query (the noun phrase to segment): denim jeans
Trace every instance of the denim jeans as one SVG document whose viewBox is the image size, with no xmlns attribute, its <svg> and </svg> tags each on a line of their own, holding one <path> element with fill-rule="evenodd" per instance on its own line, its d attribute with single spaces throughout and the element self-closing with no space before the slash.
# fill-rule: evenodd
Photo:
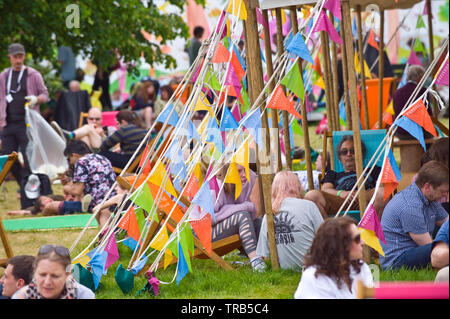
<svg viewBox="0 0 450 319">
<path fill-rule="evenodd" d="M 426 268 L 431 262 L 431 255 L 432 243 L 414 248 L 412 248 L 403 253 L 392 266 L 393 269 L 397 269 L 403 266 L 408 269 L 417 268 L 415 269 Z"/>
</svg>

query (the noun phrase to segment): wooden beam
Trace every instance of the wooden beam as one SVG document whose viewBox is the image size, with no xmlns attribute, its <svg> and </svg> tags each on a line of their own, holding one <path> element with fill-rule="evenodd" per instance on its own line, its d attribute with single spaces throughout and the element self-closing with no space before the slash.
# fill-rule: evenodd
<svg viewBox="0 0 450 319">
<path fill-rule="evenodd" d="M 379 80 L 379 97 L 378 118 L 378 128 L 382 130 L 383 119 L 382 121 L 383 115 L 383 89 L 384 67 L 384 35 L 385 13 L 384 9 L 380 9 L 380 30 L 379 39 L 380 37 L 379 46 L 379 72 L 378 76 Z M 370 129 L 368 126 L 366 129 Z"/>
<path fill-rule="evenodd" d="M 259 163 L 259 170 L 258 174 L 261 181 L 264 203 L 264 207 L 266 215 L 268 230 L 268 235 L 271 263 L 273 269 L 279 269 L 279 264 L 274 229 L 274 223 L 271 199 L 271 190 L 274 175 L 270 160 L 270 135 L 268 129 L 268 120 L 263 103 L 258 107 L 260 107 L 262 115 L 262 119 L 261 123 L 263 135 L 265 136 L 265 146 L 262 150 L 257 152 L 257 156 Z M 249 98 L 252 106 L 255 103 L 259 95 L 263 90 L 264 86 L 260 52 L 258 25 L 256 15 L 256 3 L 251 3 L 250 0 L 243 0 L 247 10 L 247 20 L 244 21 L 245 27 L 245 32 L 247 69 L 251 76 L 248 82 L 249 92 Z"/>
<path fill-rule="evenodd" d="M 357 14 L 357 22 L 358 42 L 359 60 L 361 72 L 361 87 L 363 103 L 364 117 L 364 121 L 366 129 L 370 129 L 369 125 L 369 121 L 368 106 L 367 99 L 366 82 L 365 77 L 366 79 L 364 64 L 364 59 L 362 29 L 361 6 L 357 4 L 356 8 Z"/>
<path fill-rule="evenodd" d="M 308 186 L 309 190 L 314 189 L 313 175 L 312 170 L 311 151 L 310 144 L 309 131 L 307 119 L 307 114 L 305 102 L 300 100 L 300 108 L 302 119 L 303 117 L 302 124 L 303 136 L 305 152 L 305 158 L 307 174 L 308 182 Z M 295 36 L 298 31 L 299 33 L 298 27 L 298 23 L 296 7 L 292 6 L 290 9 L 290 14 L 292 25 L 293 36 Z M 303 59 L 298 59 L 298 65 L 300 73 L 303 78 L 303 72 L 302 65 Z M 298 120 L 294 118 L 295 121 Z"/>
<path fill-rule="evenodd" d="M 320 37 L 322 49 L 322 71 L 324 79 L 325 88 L 326 108 L 327 113 L 328 129 L 332 131 L 336 131 L 333 113 L 333 107 L 332 109 L 333 101 L 333 92 L 331 82 L 332 84 L 331 77 L 331 72 L 329 54 L 329 45 L 328 34 L 324 31 L 320 31 Z"/>
<path fill-rule="evenodd" d="M 270 31 L 268 27 L 263 27 L 264 37 L 265 55 L 267 75 L 269 79 L 272 77 L 274 71 L 272 57 L 272 52 L 270 36 Z M 276 138 L 275 142 L 277 147 L 277 172 L 282 171 L 282 165 L 280 144 L 280 140 Z M 267 8 L 261 12 L 267 25 L 269 25 L 268 12 Z M 271 109 L 271 118 L 278 118 L 278 109 Z M 279 132 L 279 126 L 278 121 L 272 121 L 272 128 L 274 128 L 276 132 Z M 272 92 L 275 88 L 275 82 L 271 81 L 269 84 L 269 91 Z"/>
<path fill-rule="evenodd" d="M 287 170 L 292 171 L 292 155 L 290 143 L 289 126 L 289 112 L 282 110 L 283 124 L 283 133 L 285 153 L 286 163 Z M 280 58 L 284 49 L 282 29 L 282 24 L 281 11 L 280 7 L 275 9 L 276 14 L 277 36 L 277 57 Z M 272 123 L 278 119 L 276 118 L 272 118 Z M 280 78 L 284 77 L 284 73 L 280 74 Z"/>
</svg>

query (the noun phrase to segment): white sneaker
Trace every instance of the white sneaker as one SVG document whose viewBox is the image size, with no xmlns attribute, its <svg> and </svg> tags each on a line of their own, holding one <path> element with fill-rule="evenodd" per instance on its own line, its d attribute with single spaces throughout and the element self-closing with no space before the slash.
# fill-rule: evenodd
<svg viewBox="0 0 450 319">
<path fill-rule="evenodd" d="M 82 206 L 82 212 L 88 212 L 88 209 L 92 199 L 92 196 L 89 194 L 88 194 L 83 197 L 81 202 Z"/>
<path fill-rule="evenodd" d="M 265 271 L 266 269 L 266 265 L 262 257 L 254 257 L 250 262 L 254 271 L 261 272 Z"/>
</svg>

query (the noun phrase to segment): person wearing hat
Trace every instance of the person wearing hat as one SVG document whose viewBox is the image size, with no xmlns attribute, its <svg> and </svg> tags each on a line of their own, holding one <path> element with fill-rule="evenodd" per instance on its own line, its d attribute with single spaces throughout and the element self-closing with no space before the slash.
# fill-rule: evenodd
<svg viewBox="0 0 450 319">
<path fill-rule="evenodd" d="M 22 169 L 17 161 L 10 170 L 20 186 L 22 178 L 30 174 L 30 170 L 28 161 L 25 150 L 28 143 L 28 139 L 26 134 L 25 113 L 25 104 L 36 111 L 40 112 L 40 104 L 45 103 L 49 100 L 48 91 L 44 83 L 42 75 L 35 69 L 24 65 L 25 57 L 25 51 L 24 46 L 18 43 L 13 43 L 8 48 L 8 55 L 11 66 L 3 70 L 0 74 L 0 127 L 2 147 L 1 154 L 9 154 L 15 151 L 22 153 L 24 161 Z"/>
</svg>

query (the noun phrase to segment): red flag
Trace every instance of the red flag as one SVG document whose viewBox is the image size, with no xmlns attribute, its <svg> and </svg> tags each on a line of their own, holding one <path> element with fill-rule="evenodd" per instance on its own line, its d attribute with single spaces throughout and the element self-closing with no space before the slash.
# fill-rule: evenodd
<svg viewBox="0 0 450 319">
<path fill-rule="evenodd" d="M 386 200 L 393 192 L 397 187 L 398 185 L 399 184 L 389 160 L 388 156 L 387 158 L 386 156 L 384 169 L 382 173 L 381 181 L 384 185 L 384 195 L 383 199 Z"/>
<path fill-rule="evenodd" d="M 278 109 L 287 111 L 297 117 L 302 118 L 301 116 L 295 109 L 293 101 L 286 97 L 285 93 L 280 85 L 278 85 L 274 91 L 274 93 L 272 97 L 267 106 L 269 108 Z"/>
<path fill-rule="evenodd" d="M 140 237 L 141 235 L 135 212 L 133 206 L 131 206 L 125 214 L 118 226 L 118 227 L 123 229 L 126 230 L 128 235 L 132 238 L 139 242 Z"/>
<path fill-rule="evenodd" d="M 428 112 L 422 99 L 419 99 L 416 103 L 411 106 L 405 111 L 404 115 L 419 125 L 423 127 L 423 128 L 434 136 L 437 137 L 437 133 L 435 129 L 434 125 L 430 117 Z"/>
<path fill-rule="evenodd" d="M 211 239 L 212 235 L 211 226 L 212 228 L 211 215 L 209 214 L 205 214 L 201 219 L 188 221 L 190 224 L 195 233 L 205 248 L 208 253 L 211 254 L 212 250 L 211 243 L 212 237 Z"/>
<path fill-rule="evenodd" d="M 227 50 L 223 44 L 219 42 L 218 46 L 212 60 L 212 63 L 228 63 L 230 55 L 229 51 Z"/>
<path fill-rule="evenodd" d="M 242 81 L 242 79 L 245 75 L 245 72 L 236 54 L 233 49 L 232 53 L 231 62 L 231 63 L 235 71 L 235 72 L 239 79 L 239 81 Z"/>
</svg>

